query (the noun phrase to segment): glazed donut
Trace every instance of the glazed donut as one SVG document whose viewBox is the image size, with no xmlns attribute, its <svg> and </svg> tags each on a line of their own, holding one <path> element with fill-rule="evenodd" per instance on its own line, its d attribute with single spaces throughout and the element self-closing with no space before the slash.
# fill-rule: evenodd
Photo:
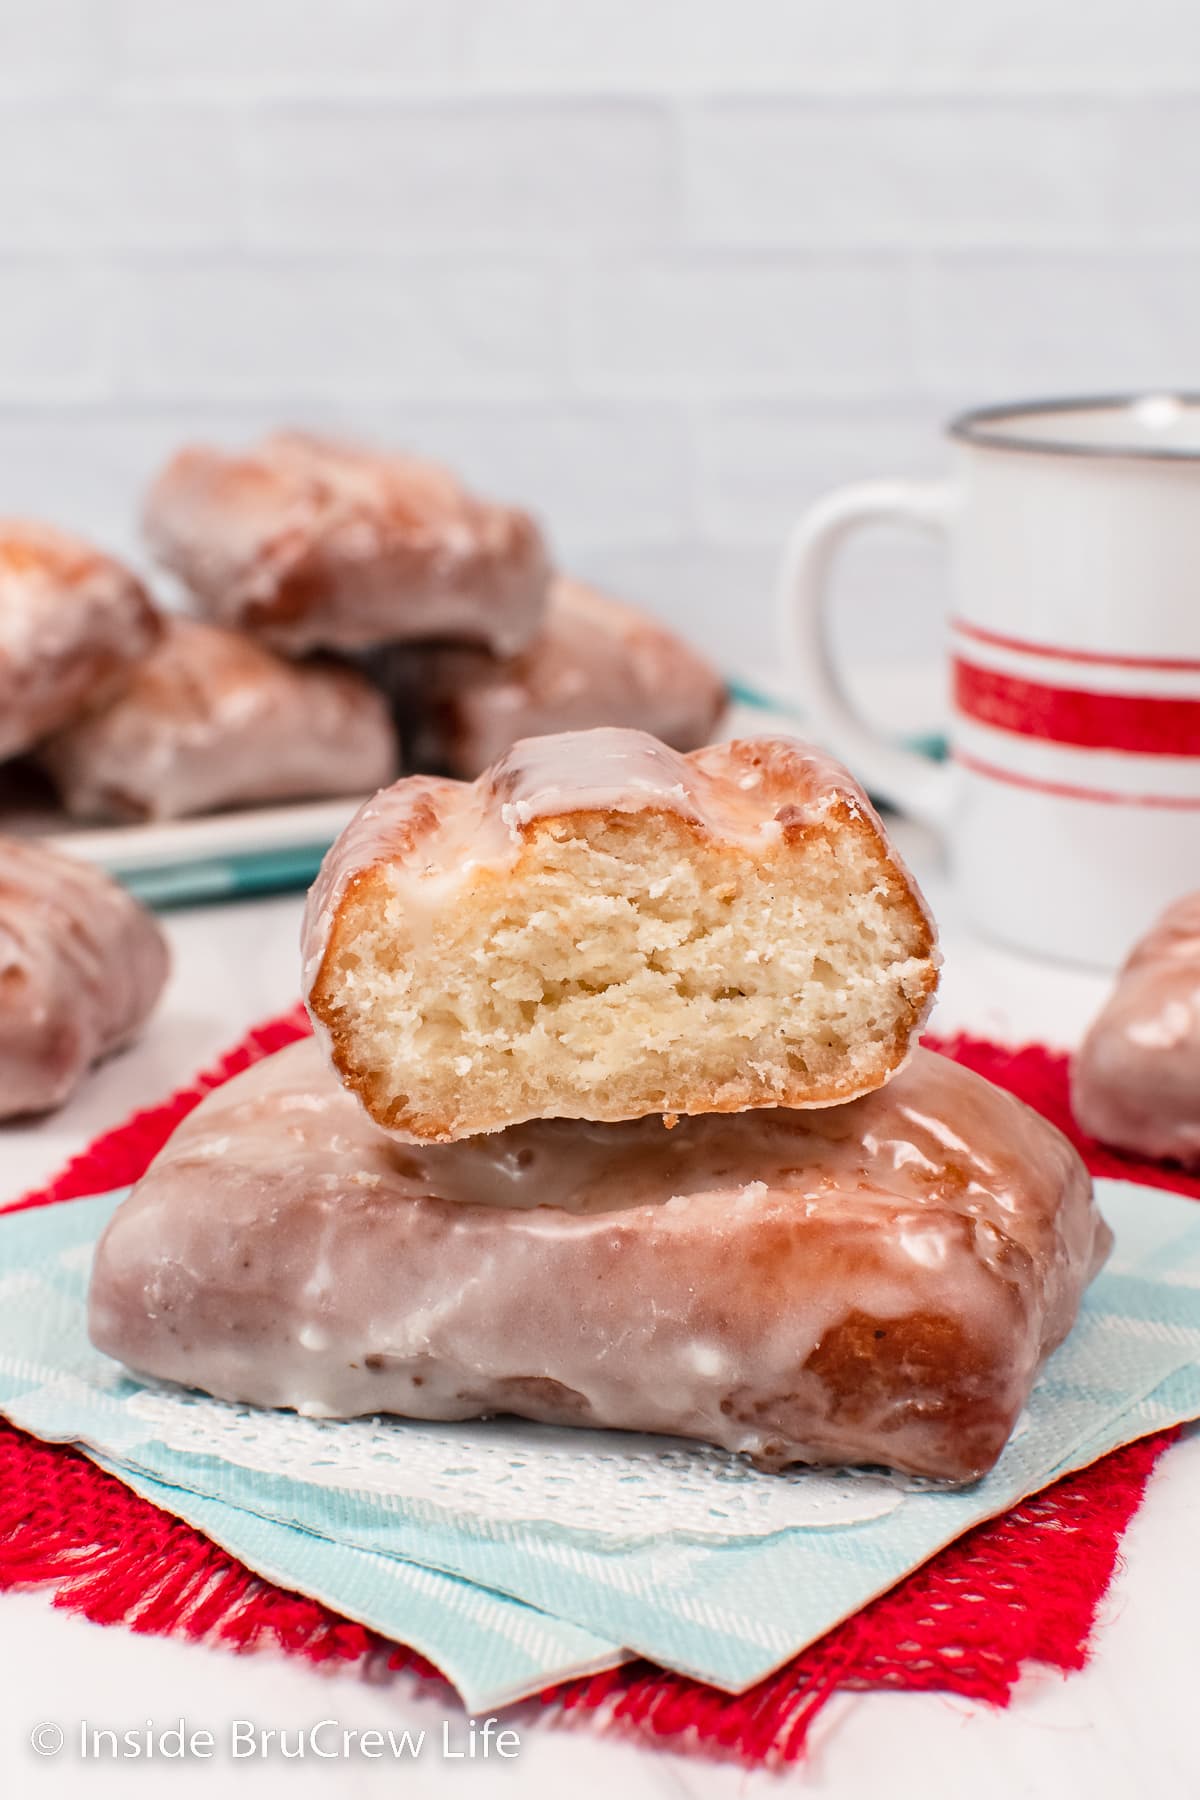
<svg viewBox="0 0 1200 1800">
<path fill-rule="evenodd" d="M 87 544 L 43 524 L 19 520 L 0 520 L 0 759 L 16 756 L 72 719 L 82 707 L 118 689 L 134 663 L 151 648 L 159 633 L 159 618 L 143 585 L 123 565 Z"/>
<path fill-rule="evenodd" d="M 522 738 L 606 725 L 643 729 L 679 751 L 689 751 L 709 742 L 726 703 L 725 686 L 715 670 L 683 640 L 648 616 L 561 575 L 552 582 L 548 618 L 536 639 L 514 658 L 496 659 L 481 651 L 445 646 L 398 646 L 382 651 L 370 671 L 392 698 L 410 766 L 472 780 Z"/>
<path fill-rule="evenodd" d="M 163 640 L 136 669 L 121 694 L 43 744 L 38 756 L 72 817 L 112 820 L 162 820 L 238 806 L 371 792 L 396 777 L 400 757 L 386 702 L 360 674 L 332 663 L 292 664 L 244 635 L 184 618 L 171 617 Z"/>
<path fill-rule="evenodd" d="M 1107 1002 L 1087 1034 L 1072 1068 L 1072 1100 L 1078 1122 L 1093 1137 L 1134 1154 L 1200 1167 L 1200 891 L 1176 901 L 1132 951 Z"/>
<path fill-rule="evenodd" d="M 93 1062 L 131 1041 L 157 1002 L 169 968 L 166 942 L 153 916 L 97 867 L 40 845 L 0 837 L 0 1119 L 44 1111 L 63 1103 Z"/>
<path fill-rule="evenodd" d="M 236 1401 L 331 1417 L 386 1412 L 447 1421 L 507 1412 L 550 1423 L 649 1431 L 706 1440 L 774 1468 L 793 1463 L 872 1463 L 957 1482 L 978 1478 L 996 1461 L 1044 1359 L 1066 1334 L 1111 1241 L 1080 1158 L 1058 1132 L 1020 1102 L 961 1067 L 922 1050 L 886 1089 L 839 1108 L 608 1125 L 545 1121 L 450 1146 L 401 1147 L 374 1129 L 306 1040 L 234 1077 L 187 1117 L 110 1223 L 97 1252 L 89 1302 L 92 1342 L 133 1369 Z"/>
<path fill-rule="evenodd" d="M 431 463 L 330 442 L 300 433 L 279 433 L 240 457 L 197 446 L 180 451 L 156 479 L 145 503 L 144 526 L 152 552 L 184 583 L 207 618 L 248 631 L 278 650 L 295 655 L 315 648 L 352 649 L 382 642 L 434 639 L 481 644 L 499 655 L 513 654 L 534 636 L 543 618 L 549 570 L 541 534 L 529 515 L 470 496 L 451 473 Z"/>
<path fill-rule="evenodd" d="M 845 1101 L 881 1085 L 910 1054 L 938 979 L 933 927 L 922 898 L 859 786 L 823 754 L 788 738 L 730 743 L 681 756 L 642 732 L 608 729 L 523 740 L 474 784 L 411 776 L 369 801 L 335 843 L 309 896 L 303 935 L 306 1003 L 339 1071 L 377 1122 L 402 1137 L 441 1142 L 543 1116 L 609 1120 Z"/>
</svg>

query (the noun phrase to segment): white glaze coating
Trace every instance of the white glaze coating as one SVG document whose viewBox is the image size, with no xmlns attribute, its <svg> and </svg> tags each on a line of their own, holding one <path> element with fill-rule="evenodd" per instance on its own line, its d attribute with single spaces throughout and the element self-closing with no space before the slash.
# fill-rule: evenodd
<svg viewBox="0 0 1200 1800">
<path fill-rule="evenodd" d="M 357 672 L 329 663 L 292 664 L 242 634 L 176 616 L 167 621 L 164 639 L 136 669 L 120 695 L 44 744 L 38 757 L 52 777 L 70 814 L 84 818 L 169 819 L 226 807 L 370 792 L 396 777 L 399 750 L 384 701 Z"/>
<path fill-rule="evenodd" d="M 682 752 L 709 742 L 725 703 L 725 688 L 715 671 L 687 644 L 649 616 L 562 575 L 552 583 L 548 616 L 538 637 L 518 656 L 503 661 L 466 648 L 397 646 L 374 659 L 370 671 L 393 700 L 413 767 L 442 769 L 459 779 L 474 779 L 521 738 L 603 726 L 620 726 L 646 730 Z"/>
<path fill-rule="evenodd" d="M 880 1461 L 920 1474 L 967 1480 L 998 1455 L 1044 1356 L 1065 1334 L 1109 1243 L 1082 1163 L 1062 1137 L 1020 1103 L 963 1069 L 923 1051 L 885 1090 L 839 1108 L 605 1125 L 545 1120 L 450 1146 L 397 1146 L 371 1126 L 307 1041 L 257 1066 L 210 1096 L 182 1125 L 110 1225 L 97 1254 L 90 1304 L 93 1341 L 134 1368 L 247 1402 L 340 1416 L 385 1411 L 449 1420 L 511 1410 L 540 1420 L 669 1432 L 748 1452 L 767 1463 Z"/>
<path fill-rule="evenodd" d="M 129 571 L 91 546 L 47 526 L 26 521 L 0 520 L 0 759 L 17 755 L 120 686 L 136 660 L 151 648 L 159 632 L 158 617 L 144 588 Z"/>
<path fill-rule="evenodd" d="M 1072 1078 L 1073 1105 L 1080 1124 L 1094 1137 L 1137 1154 L 1200 1166 L 1200 890 L 1176 901 L 1130 954 L 1109 999 L 1089 1031 L 1075 1061 Z"/>
<path fill-rule="evenodd" d="M 429 639 L 482 643 L 498 654 L 513 654 L 533 637 L 543 617 L 548 576 L 545 548 L 533 519 L 518 510 L 484 502 L 467 493 L 451 473 L 433 464 L 285 431 L 239 457 L 200 447 L 182 450 L 165 468 L 148 494 L 143 523 L 152 549 L 216 622 L 246 628 L 289 655 L 320 647 L 347 649 L 400 640 Z"/>
<path fill-rule="evenodd" d="M 166 979 L 168 961 L 165 940 L 151 914 L 98 868 L 40 846 L 0 838 L 0 1119 L 60 1105 L 93 1061 L 131 1040 L 152 1009 Z"/>
</svg>

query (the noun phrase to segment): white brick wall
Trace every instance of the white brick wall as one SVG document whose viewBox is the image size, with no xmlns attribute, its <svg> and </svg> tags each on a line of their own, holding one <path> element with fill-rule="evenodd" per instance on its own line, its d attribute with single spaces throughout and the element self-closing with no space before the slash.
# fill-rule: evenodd
<svg viewBox="0 0 1200 1800">
<path fill-rule="evenodd" d="M 291 105 L 268 109 L 246 121 L 243 138 L 246 229 L 251 246 L 311 250 L 315 236 L 327 251 L 517 248 L 544 257 L 578 247 L 623 247 L 668 241 L 677 227 L 673 120 L 648 101 L 521 101 L 481 98 L 448 103 L 365 100 L 327 110 Z"/>
<path fill-rule="evenodd" d="M 490 256 L 448 259 L 440 255 L 372 258 L 310 255 L 131 260 L 105 269 L 105 301 L 110 335 L 114 398 L 165 403 L 277 399 L 282 407 L 310 400 L 359 402 L 404 399 L 524 398 L 557 390 L 562 380 L 561 300 L 552 272 L 539 262 L 519 263 Z"/>
<path fill-rule="evenodd" d="M 1183 0 L 530 0 L 0 0 L 0 510 L 41 512 L 131 549 L 137 488 L 169 447 L 191 433 L 233 443 L 280 419 L 357 430 L 452 459 L 476 482 L 542 510 L 563 562 L 655 605 L 729 660 L 770 661 L 770 580 L 781 535 L 794 514 L 832 482 L 938 468 L 938 420 L 966 400 L 1093 386 L 1200 384 L 1200 10 Z M 940 571 L 928 547 L 880 539 L 847 566 L 846 642 L 875 657 L 929 651 L 936 642 Z"/>
</svg>

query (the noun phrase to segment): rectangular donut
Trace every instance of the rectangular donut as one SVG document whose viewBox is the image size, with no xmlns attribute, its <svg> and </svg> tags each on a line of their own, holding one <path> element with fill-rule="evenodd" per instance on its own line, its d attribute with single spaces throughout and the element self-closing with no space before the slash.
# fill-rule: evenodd
<svg viewBox="0 0 1200 1800">
<path fill-rule="evenodd" d="M 376 1130 L 307 1040 L 250 1069 L 207 1097 L 182 1124 L 110 1223 L 95 1256 L 89 1322 L 94 1344 L 134 1369 L 236 1401 L 324 1416 L 388 1413 L 447 1421 L 510 1412 L 543 1422 L 671 1433 L 746 1453 L 762 1465 L 868 1463 L 963 1483 L 983 1474 L 999 1455 L 1045 1357 L 1065 1336 L 1110 1243 L 1083 1164 L 1063 1136 L 1021 1103 L 958 1065 L 922 1050 L 887 1088 L 838 1108 L 607 1124 L 544 1120 L 447 1146 L 402 1146 Z"/>
<path fill-rule="evenodd" d="M 1086 1034 L 1072 1067 L 1072 1104 L 1077 1122 L 1092 1136 L 1131 1155 L 1175 1161 L 1200 1171 L 1200 890 L 1175 901 L 1131 951 L 1104 1006 Z"/>
<path fill-rule="evenodd" d="M 447 1141 L 537 1118 L 622 1119 L 835 1103 L 881 1086 L 908 1057 L 932 1001 L 939 967 L 933 925 L 922 897 L 860 786 L 823 752 L 789 737 L 734 741 L 681 755 L 641 730 L 603 728 L 521 740 L 473 784 L 422 776 L 401 780 L 363 806 L 332 847 L 309 897 L 303 936 L 306 1003 L 340 1073 L 379 1125 L 407 1140 Z"/>
<path fill-rule="evenodd" d="M 197 444 L 180 449 L 160 472 L 145 497 L 143 524 L 151 551 L 188 589 L 196 610 L 211 621 L 244 630 L 285 655 L 427 640 L 482 645 L 498 655 L 513 655 L 535 636 L 543 618 L 550 570 L 546 545 L 535 519 L 517 508 L 485 500 L 466 490 L 451 471 L 424 460 L 292 429 L 273 433 L 240 455 Z"/>
<path fill-rule="evenodd" d="M 158 820 L 179 818 L 237 806 L 268 804 L 372 792 L 396 775 L 400 755 L 385 701 L 359 673 L 332 660 L 289 661 L 243 634 L 175 614 L 165 621 L 163 637 L 110 702 L 96 706 L 39 746 L 35 758 L 53 779 L 68 813 L 81 819 Z"/>
<path fill-rule="evenodd" d="M 472 781 L 521 739 L 605 726 L 640 728 L 680 751 L 689 751 L 711 741 L 727 701 L 724 683 L 699 652 L 656 619 L 577 580 L 559 574 L 552 580 L 547 617 L 537 637 L 513 658 L 495 658 L 475 646 L 394 644 L 366 654 L 363 666 L 392 699 L 409 766 Z"/>
<path fill-rule="evenodd" d="M 133 1040 L 157 1004 L 169 973 L 168 941 L 153 914 L 96 864 L 64 853 L 45 844 L 0 836 L 0 1121 L 49 1110 L 65 1102 L 90 1066 Z"/>
</svg>

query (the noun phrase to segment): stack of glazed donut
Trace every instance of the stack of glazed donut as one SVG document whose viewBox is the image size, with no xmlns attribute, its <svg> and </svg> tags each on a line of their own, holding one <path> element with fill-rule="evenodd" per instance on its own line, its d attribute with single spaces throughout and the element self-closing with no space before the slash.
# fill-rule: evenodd
<svg viewBox="0 0 1200 1800">
<path fill-rule="evenodd" d="M 361 674 L 327 661 L 293 664 L 241 633 L 158 611 L 142 583 L 114 559 L 60 532 L 23 521 L 0 521 L 0 759 L 25 758 L 48 774 L 67 813 L 79 819 L 127 822 L 170 818 L 229 806 L 361 792 L 392 779 L 397 771 L 396 743 L 387 705 Z"/>
<path fill-rule="evenodd" d="M 648 617 L 552 572 L 539 528 L 525 512 L 476 499 L 448 472 L 425 462 L 281 432 L 242 456 L 197 447 L 180 451 L 152 484 L 143 513 L 151 552 L 182 584 L 187 610 L 162 612 L 132 571 L 90 545 L 44 524 L 0 519 L 0 764 L 13 795 L 27 794 L 30 774 L 50 782 L 65 813 L 81 822 L 136 823 L 175 819 L 237 807 L 361 795 L 391 782 L 403 766 L 473 776 L 522 735 L 571 727 L 624 723 L 652 729 L 683 750 L 707 742 L 725 702 L 721 680 L 694 651 Z M 156 1001 L 166 975 L 165 943 L 153 919 L 95 869 L 10 837 L 0 837 L 0 1120 L 57 1106 L 93 1062 L 131 1037 Z"/>
<path fill-rule="evenodd" d="M 447 1421 L 509 1412 L 550 1424 L 641 1430 L 703 1440 L 777 1469 L 796 1463 L 871 1463 L 955 1483 L 979 1478 L 998 1458 L 1045 1358 L 1066 1334 L 1110 1243 L 1083 1164 L 1064 1137 L 1020 1102 L 960 1066 L 915 1047 L 938 978 L 934 931 L 922 898 L 861 789 L 835 763 L 792 739 L 737 742 L 684 754 L 639 730 L 616 727 L 523 739 L 473 782 L 411 775 L 366 803 L 331 850 L 308 900 L 302 980 L 316 1035 L 239 1075 L 191 1113 L 112 1220 L 97 1252 L 89 1301 L 92 1341 L 131 1368 L 236 1401 L 332 1418 L 383 1412 Z M 280 628 L 308 632 L 298 596 Z"/>
<path fill-rule="evenodd" d="M 639 726 L 686 751 L 708 740 L 725 701 L 722 683 L 697 653 L 651 619 L 553 572 L 541 533 L 528 513 L 473 497 L 450 472 L 424 462 L 282 431 L 241 456 L 192 447 L 177 454 L 151 485 L 143 521 L 151 553 L 183 586 L 187 613 L 161 615 L 136 576 L 92 547 L 43 526 L 0 520 L 0 761 L 25 755 L 41 766 L 71 817 L 99 821 L 159 820 L 253 804 L 360 794 L 392 781 L 403 766 L 473 777 L 522 735 L 605 724 Z"/>
</svg>

